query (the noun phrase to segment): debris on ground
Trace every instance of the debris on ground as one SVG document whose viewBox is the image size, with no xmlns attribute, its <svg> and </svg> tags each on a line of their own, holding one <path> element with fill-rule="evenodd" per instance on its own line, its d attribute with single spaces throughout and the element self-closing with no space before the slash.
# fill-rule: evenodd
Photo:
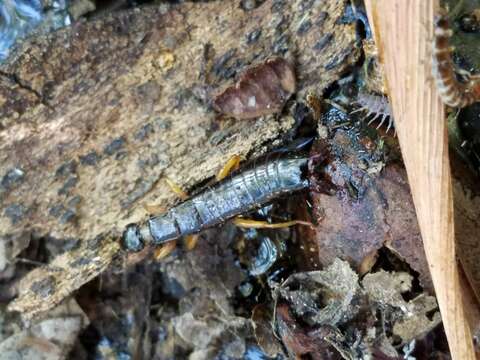
<svg viewBox="0 0 480 360">
<path fill-rule="evenodd" d="M 0 352 L 2 355 L 2 359 L 17 359 L 21 358 L 53 360 L 67 359 L 70 352 L 78 341 L 78 337 L 82 330 L 86 328 L 89 323 L 89 319 L 73 298 L 53 310 L 43 319 L 36 321 L 27 328 L 21 329 L 23 327 L 18 323 L 17 328 L 9 337 L 0 339 Z M 1 310 L 1 316 L 2 328 L 6 321 L 13 321 Z"/>
</svg>

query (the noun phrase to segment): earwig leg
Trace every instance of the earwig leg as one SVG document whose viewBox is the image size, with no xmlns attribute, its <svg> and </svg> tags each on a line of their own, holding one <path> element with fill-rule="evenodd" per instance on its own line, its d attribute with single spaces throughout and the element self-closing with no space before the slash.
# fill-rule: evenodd
<svg viewBox="0 0 480 360">
<path fill-rule="evenodd" d="M 172 253 L 176 247 L 177 243 L 176 239 L 172 241 L 168 242 L 155 248 L 153 256 L 156 261 L 160 261 L 162 260 Z M 169 178 L 165 178 L 165 181 L 169 187 L 180 199 L 185 200 L 189 198 L 188 194 L 177 184 Z M 150 214 L 155 212 L 150 210 L 155 210 L 162 207 L 154 206 L 144 206 Z M 157 211 L 157 213 L 164 212 L 165 210 L 164 208 L 163 211 Z"/>
<path fill-rule="evenodd" d="M 278 223 L 270 223 L 263 221 L 259 221 L 250 219 L 246 219 L 239 217 L 233 218 L 233 222 L 236 226 L 246 228 L 265 228 L 272 229 L 288 227 L 296 225 L 303 225 L 308 226 L 313 228 L 313 224 L 309 222 L 299 220 L 295 220 Z"/>
<path fill-rule="evenodd" d="M 176 248 L 177 243 L 176 239 L 172 241 L 168 242 L 156 248 L 153 256 L 156 261 L 160 261 L 162 260 L 172 253 L 175 248 Z"/>
<path fill-rule="evenodd" d="M 196 246 L 198 242 L 200 235 L 198 234 L 192 234 L 184 237 L 184 246 L 187 251 L 189 251 L 193 250 Z"/>
<path fill-rule="evenodd" d="M 219 181 L 223 179 L 229 175 L 232 172 L 238 169 L 241 161 L 241 157 L 240 156 L 236 154 L 232 156 L 217 174 L 216 176 L 216 180 Z"/>
<path fill-rule="evenodd" d="M 139 262 L 143 260 L 148 256 L 150 255 L 151 248 L 147 247 L 144 248 L 144 249 L 138 252 L 130 252 L 125 258 L 125 267 L 130 267 L 130 266 Z"/>
<path fill-rule="evenodd" d="M 162 260 L 172 253 L 175 248 L 176 248 L 177 242 L 176 240 L 165 243 L 156 248 L 153 255 L 156 261 L 160 261 Z M 198 234 L 192 234 L 183 237 L 184 248 L 188 251 L 193 250 L 196 246 L 198 242 L 200 235 Z"/>
<path fill-rule="evenodd" d="M 189 198 L 189 195 L 183 190 L 182 190 L 180 186 L 168 178 L 165 178 L 165 181 L 170 188 L 180 199 L 185 200 Z"/>
<path fill-rule="evenodd" d="M 181 187 L 171 180 L 167 178 L 165 180 L 170 189 L 181 199 L 184 200 L 188 199 L 188 194 L 180 188 Z M 166 208 L 162 206 L 158 205 L 143 204 L 144 209 L 150 214 L 160 214 L 165 212 Z"/>
<path fill-rule="evenodd" d="M 174 240 L 166 243 L 155 249 L 154 257 L 158 262 L 166 257 L 176 248 L 177 242 L 178 241 Z M 180 199 L 185 200 L 189 198 L 189 195 L 177 184 L 168 178 L 165 178 L 166 183 L 170 188 Z M 184 243 L 186 250 L 190 251 L 194 249 L 197 243 L 199 238 L 199 234 L 192 234 L 184 237 Z"/>
</svg>

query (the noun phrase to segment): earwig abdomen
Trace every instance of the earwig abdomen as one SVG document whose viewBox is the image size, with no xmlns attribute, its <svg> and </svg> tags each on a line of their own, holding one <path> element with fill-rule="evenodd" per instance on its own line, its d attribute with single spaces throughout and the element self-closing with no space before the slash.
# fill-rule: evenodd
<svg viewBox="0 0 480 360">
<path fill-rule="evenodd" d="M 309 185 L 305 174 L 307 162 L 307 158 L 290 158 L 284 159 L 280 158 L 245 171 L 206 190 L 172 208 L 164 214 L 153 217 L 144 224 L 139 226 L 133 224 L 128 227 L 124 234 L 124 245 L 128 250 L 137 251 L 142 249 L 145 242 L 157 245 L 187 235 L 198 232 L 206 228 L 220 224 L 231 218 L 249 211 L 266 203 L 279 195 L 303 189 Z"/>
</svg>

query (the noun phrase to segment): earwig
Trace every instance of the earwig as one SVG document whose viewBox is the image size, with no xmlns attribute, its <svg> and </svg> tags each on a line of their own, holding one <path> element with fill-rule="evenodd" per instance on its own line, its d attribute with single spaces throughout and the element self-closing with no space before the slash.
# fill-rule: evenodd
<svg viewBox="0 0 480 360">
<path fill-rule="evenodd" d="M 352 112 L 353 113 L 364 111 L 368 113 L 364 117 L 367 118 L 372 115 L 375 116 L 367 123 L 370 124 L 376 120 L 380 118 L 380 122 L 376 129 L 381 127 L 388 117 L 388 121 L 387 132 L 393 127 L 393 119 L 391 107 L 389 102 L 386 96 L 382 96 L 364 93 L 360 92 L 357 97 L 355 101 L 360 107 Z"/>
<path fill-rule="evenodd" d="M 279 158 L 245 171 L 218 183 L 212 188 L 207 189 L 175 206 L 162 215 L 152 217 L 144 223 L 128 225 L 123 234 L 123 245 L 126 250 L 135 251 L 140 251 L 147 245 L 159 245 L 179 238 L 186 235 L 197 233 L 204 229 L 220 224 L 231 218 L 245 213 L 261 206 L 282 194 L 289 193 L 306 188 L 309 184 L 307 177 L 307 158 Z"/>
<path fill-rule="evenodd" d="M 440 9 L 434 20 L 434 35 L 432 59 L 432 73 L 435 80 L 439 94 L 445 104 L 452 107 L 464 107 L 480 100 L 480 83 L 477 78 L 473 77 L 466 71 L 468 81 L 463 83 L 458 80 L 452 56 L 454 48 L 449 45 L 449 40 L 453 33 L 449 26 L 447 13 L 444 9 Z"/>
</svg>

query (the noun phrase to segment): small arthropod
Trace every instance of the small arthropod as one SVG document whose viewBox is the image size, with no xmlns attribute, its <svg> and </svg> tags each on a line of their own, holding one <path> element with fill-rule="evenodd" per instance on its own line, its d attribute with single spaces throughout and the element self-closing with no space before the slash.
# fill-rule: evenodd
<svg viewBox="0 0 480 360">
<path fill-rule="evenodd" d="M 141 224 L 131 224 L 127 226 L 122 238 L 124 247 L 131 251 L 141 251 L 145 245 L 157 245 L 180 238 L 185 235 L 197 233 L 202 230 L 222 223 L 229 219 L 259 207 L 277 196 L 306 188 L 309 184 L 307 177 L 307 158 L 295 157 L 277 159 L 252 168 L 226 179 L 207 189 L 197 195 L 182 202 L 161 215 L 153 217 Z"/>
<path fill-rule="evenodd" d="M 480 100 L 480 85 L 479 78 L 470 74 L 466 71 L 456 72 L 454 63 L 452 59 L 452 53 L 455 49 L 449 45 L 449 40 L 453 33 L 449 26 L 447 13 L 444 9 L 440 9 L 435 18 L 434 25 L 434 36 L 432 58 L 432 73 L 437 85 L 439 94 L 445 104 L 454 107 L 464 107 Z M 457 75 L 465 76 L 466 81 L 462 82 L 458 79 Z"/>
<path fill-rule="evenodd" d="M 247 119 L 280 112 L 288 98 L 294 93 L 296 85 L 294 70 L 292 66 L 289 62 L 282 58 L 271 58 L 259 65 L 254 66 L 246 70 L 235 84 L 227 88 L 217 95 L 213 101 L 213 107 L 219 112 L 233 117 L 237 119 Z"/>
<path fill-rule="evenodd" d="M 379 118 L 380 121 L 377 129 L 381 127 L 388 117 L 387 133 L 393 125 L 393 118 L 390 104 L 386 96 L 376 95 L 360 92 L 357 96 L 355 103 L 359 105 L 360 107 L 352 112 L 350 113 L 363 112 L 367 112 L 365 118 L 374 115 L 374 117 L 367 123 L 370 124 Z"/>
</svg>

